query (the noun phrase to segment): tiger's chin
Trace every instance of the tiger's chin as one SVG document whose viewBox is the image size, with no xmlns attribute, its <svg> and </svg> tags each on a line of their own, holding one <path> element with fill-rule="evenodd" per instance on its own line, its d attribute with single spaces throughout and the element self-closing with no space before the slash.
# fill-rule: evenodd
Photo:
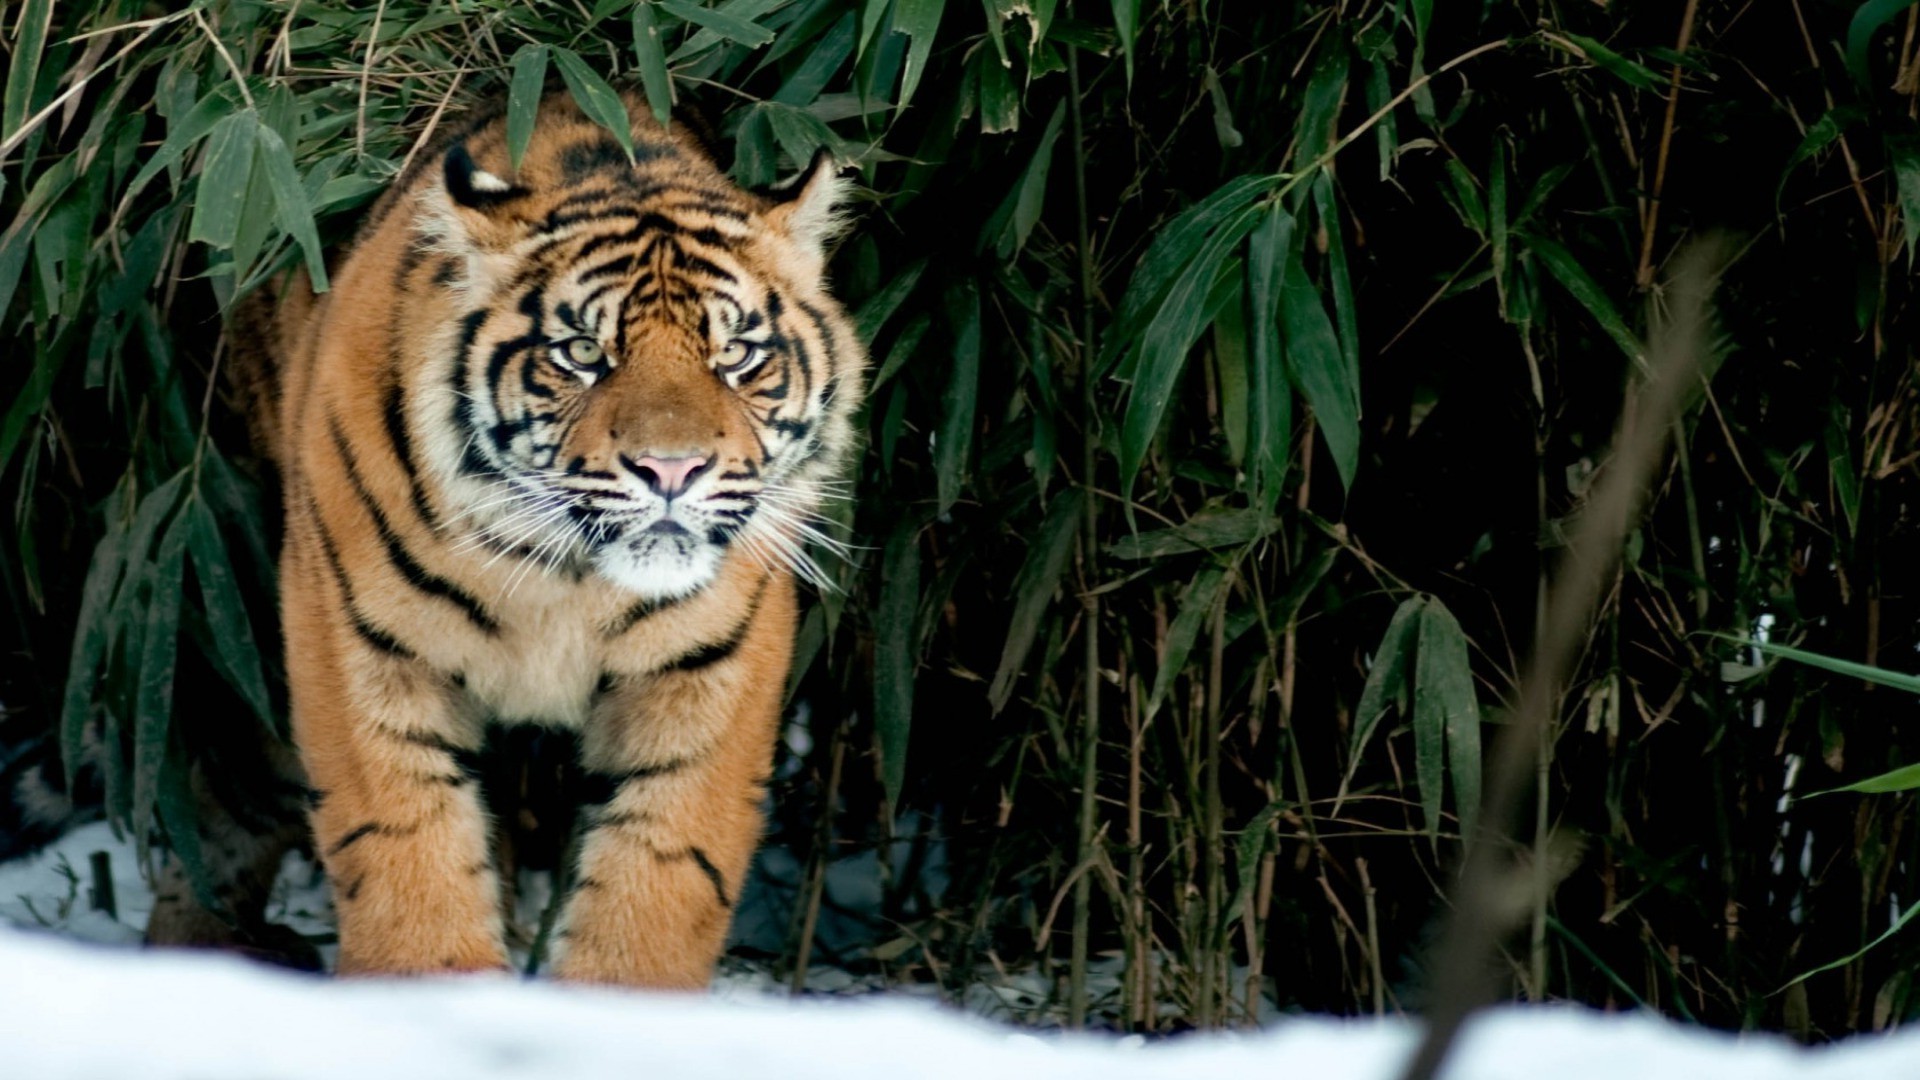
<svg viewBox="0 0 1920 1080">
<path fill-rule="evenodd" d="M 725 553 L 722 547 L 685 536 L 644 535 L 634 541 L 613 543 L 602 547 L 594 556 L 594 566 L 599 575 L 618 586 L 649 600 L 675 600 L 689 595 L 708 585 L 717 574 Z"/>
</svg>

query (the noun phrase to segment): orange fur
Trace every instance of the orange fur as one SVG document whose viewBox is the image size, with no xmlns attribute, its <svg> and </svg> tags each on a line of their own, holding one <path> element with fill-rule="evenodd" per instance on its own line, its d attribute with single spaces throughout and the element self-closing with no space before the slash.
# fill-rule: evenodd
<svg viewBox="0 0 1920 1080">
<path fill-rule="evenodd" d="M 821 168 L 785 203 L 738 190 L 683 134 L 661 130 L 633 100 L 633 160 L 562 97 L 548 98 L 520 168 L 508 164 L 501 118 L 483 113 L 446 149 L 396 180 L 318 298 L 297 278 L 275 298 L 271 323 L 245 322 L 258 430 L 281 467 L 287 518 L 281 582 L 295 738 L 316 799 L 312 832 L 336 891 L 342 973 L 491 969 L 507 962 L 495 875 L 473 761 L 489 721 L 533 722 L 579 730 L 585 815 L 574 893 L 562 913 L 555 966 L 564 978 L 663 987 L 702 987 L 710 976 L 761 827 L 760 807 L 797 621 L 792 550 L 847 457 L 865 357 L 820 276 L 841 191 Z M 706 459 L 677 498 L 649 461 Z"/>
</svg>

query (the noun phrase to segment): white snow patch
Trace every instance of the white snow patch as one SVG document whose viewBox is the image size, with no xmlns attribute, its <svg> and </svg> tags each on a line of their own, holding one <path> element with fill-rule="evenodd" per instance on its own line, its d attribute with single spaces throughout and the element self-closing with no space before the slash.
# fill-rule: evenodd
<svg viewBox="0 0 1920 1080">
<path fill-rule="evenodd" d="M 225 956 L 115 950 L 11 930 L 0 931 L 0 1043 L 9 1074 L 46 1080 L 140 1077 L 144 1080 L 243 1080 L 497 1078 L 734 1078 L 764 1075 L 798 1080 L 1044 1078 L 1048 1080 L 1275 1076 L 1338 1080 L 1390 1080 L 1416 1034 L 1410 1025 L 1393 1021 L 1289 1020 L 1264 1033 L 1198 1036 L 1153 1043 L 1096 1036 L 1035 1036 L 900 999 L 745 1001 L 594 990 L 490 976 L 398 981 L 333 981 L 281 972 Z M 1610 1015 L 1569 1008 L 1505 1009 L 1474 1024 L 1444 1076 L 1452 1080 L 1612 1080 L 1626 1074 L 1638 1080 L 1904 1080 L 1920 1074 L 1920 1037 L 1863 1037 L 1826 1050 L 1804 1051 L 1775 1036 L 1735 1038 L 1640 1015 Z"/>
</svg>

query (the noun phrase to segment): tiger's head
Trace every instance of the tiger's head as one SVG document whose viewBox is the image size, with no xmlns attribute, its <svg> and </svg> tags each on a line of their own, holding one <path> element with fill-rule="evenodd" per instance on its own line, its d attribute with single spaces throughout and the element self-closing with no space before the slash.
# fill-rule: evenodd
<svg viewBox="0 0 1920 1080">
<path fill-rule="evenodd" d="M 817 578 L 805 544 L 819 537 L 820 505 L 835 494 L 855 439 L 850 419 L 862 395 L 863 351 L 823 277 L 828 248 L 841 231 L 848 183 L 824 151 L 796 181 L 769 195 L 734 185 L 683 130 L 661 128 L 639 100 L 630 100 L 632 155 L 562 95 L 547 98 L 518 169 L 510 166 L 503 121 L 456 140 L 420 196 L 416 228 L 423 242 L 442 253 L 449 315 L 440 354 L 451 356 L 444 482 L 478 539 L 541 564 L 583 566 L 644 597 L 669 599 L 697 591 L 733 552 Z"/>
</svg>

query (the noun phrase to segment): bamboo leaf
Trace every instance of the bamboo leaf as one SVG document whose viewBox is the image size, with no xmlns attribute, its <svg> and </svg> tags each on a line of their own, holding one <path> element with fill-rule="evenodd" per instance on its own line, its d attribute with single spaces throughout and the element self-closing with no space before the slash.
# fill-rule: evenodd
<svg viewBox="0 0 1920 1080">
<path fill-rule="evenodd" d="M 1789 158 L 1776 188 L 1774 202 L 1776 215 L 1780 213 L 1780 201 L 1793 171 L 1837 140 L 1846 129 L 1864 117 L 1864 111 L 1855 106 L 1841 106 L 1829 110 L 1808 128 L 1800 143 Z"/>
<path fill-rule="evenodd" d="M 924 257 L 914 261 L 890 277 L 875 294 L 862 303 L 854 314 L 856 334 L 864 347 L 870 348 L 879 332 L 918 282 L 928 263 Z"/>
<path fill-rule="evenodd" d="M 271 727 L 275 725 L 256 639 L 213 513 L 204 500 L 195 497 L 186 504 L 187 546 L 204 605 L 212 642 L 232 679 L 235 689 L 263 723 Z"/>
<path fill-rule="evenodd" d="M 908 36 L 910 43 L 902 70 L 897 109 L 904 111 L 910 102 L 925 72 L 946 0 L 897 0 L 892 32 Z"/>
<path fill-rule="evenodd" d="M 567 48 L 553 46 L 552 56 L 572 97 L 588 117 L 612 133 L 621 147 L 630 155 L 633 149 L 631 119 L 619 94 L 577 54 Z M 657 48 L 657 38 L 636 33 L 636 46 L 641 53 L 641 64 L 644 80 L 647 64 L 646 50 L 641 41 L 652 41 Z M 660 102 L 655 100 L 649 79 L 648 97 L 663 125 L 668 121 L 660 114 Z M 641 12 L 649 6 L 644 2 L 635 4 L 636 32 Z"/>
<path fill-rule="evenodd" d="M 1862 948 L 1844 957 L 1804 972 L 1773 992 L 1780 993 L 1812 976 L 1851 965 L 1894 935 L 1920 914 L 1920 902 L 1916 902 L 1905 909 L 1893 922 L 1888 929 Z"/>
<path fill-rule="evenodd" d="M 1374 656 L 1353 720 L 1353 733 L 1349 750 L 1347 768 L 1341 786 L 1343 796 L 1363 756 L 1365 748 L 1377 726 L 1389 707 L 1405 709 L 1408 691 L 1408 663 L 1416 643 L 1420 614 L 1427 602 L 1425 597 L 1415 596 L 1401 603 L 1391 618 Z"/>
<path fill-rule="evenodd" d="M 16 36 L 10 50 L 10 63 L 6 78 L 4 102 L 0 107 L 0 140 L 10 139 L 26 122 L 32 104 L 54 7 L 53 0 L 26 0 L 18 12 L 9 19 L 16 26 Z"/>
<path fill-rule="evenodd" d="M 1525 246 L 1539 258 L 1551 274 L 1588 311 L 1628 357 L 1638 365 L 1645 351 L 1638 339 L 1628 327 L 1604 291 L 1567 250 L 1556 242 L 1538 234 L 1528 233 L 1524 239 Z"/>
<path fill-rule="evenodd" d="M 939 514 L 946 514 L 957 500 L 970 466 L 979 377 L 981 328 L 979 294 L 972 282 L 964 280 L 948 289 L 945 302 L 948 324 L 953 334 L 949 378 L 942 400 L 942 410 L 934 446 Z"/>
<path fill-rule="evenodd" d="M 675 99 L 672 80 L 650 0 L 637 0 L 632 7 L 631 21 L 636 55 L 636 65 L 641 76 L 644 92 L 656 120 L 664 127 L 669 124 Z"/>
<path fill-rule="evenodd" d="M 1292 441 L 1292 391 L 1283 361 L 1278 315 L 1280 291 L 1294 224 L 1292 216 L 1276 201 L 1250 236 L 1246 269 L 1250 371 L 1252 487 L 1261 494 L 1261 505 L 1270 512 L 1279 501 Z"/>
<path fill-rule="evenodd" d="M 1614 51 L 1595 39 L 1574 33 L 1566 33 L 1565 38 L 1578 48 L 1575 50 L 1598 67 L 1637 89 L 1658 91 L 1664 86 L 1663 80 L 1648 68 Z M 1546 39 L 1553 44 L 1561 44 L 1551 35 Z"/>
<path fill-rule="evenodd" d="M 1157 559 L 1169 556 L 1244 545 L 1270 534 L 1281 526 L 1281 521 L 1256 510 L 1203 510 L 1178 526 L 1126 536 L 1107 546 L 1106 552 L 1124 560 Z"/>
<path fill-rule="evenodd" d="M 289 148 L 271 127 L 260 125 L 257 130 L 259 152 L 273 196 L 275 220 L 282 230 L 294 238 L 302 250 L 312 289 L 317 293 L 326 292 L 329 286 L 323 250 L 307 198 Z"/>
<path fill-rule="evenodd" d="M 145 581 L 148 597 L 135 695 L 132 824 L 140 847 L 150 825 L 172 721 L 174 680 L 183 583 L 183 563 L 188 529 L 185 515 L 176 515 L 164 536 L 154 562 L 148 568 Z"/>
<path fill-rule="evenodd" d="M 1319 295 L 1308 278 L 1296 252 L 1289 256 L 1281 290 L 1281 323 L 1284 328 L 1288 369 L 1306 402 L 1312 407 L 1320 432 L 1330 452 L 1344 489 L 1350 489 L 1359 464 L 1359 374 L 1342 352 Z"/>
<path fill-rule="evenodd" d="M 1794 661 L 1835 674 L 1912 693 L 1920 693 L 1920 676 L 1910 675 L 1870 665 L 1822 655 L 1770 642 L 1743 639 L 1726 635 L 1716 635 L 1756 648 L 1767 654 Z"/>
<path fill-rule="evenodd" d="M 1896 16 L 1913 4 L 1916 0 L 1867 0 L 1857 8 L 1849 24 L 1846 47 L 1846 64 L 1858 86 L 1865 87 L 1870 83 L 1868 52 L 1874 35 Z"/>
<path fill-rule="evenodd" d="M 724 38 L 751 47 L 760 47 L 775 41 L 775 34 L 750 20 L 723 10 L 708 8 L 683 0 L 659 0 L 661 6 L 667 11 L 689 23 L 712 31 Z"/>
<path fill-rule="evenodd" d="M 1140 335 L 1159 309 L 1168 289 L 1191 262 L 1207 237 L 1248 207 L 1276 183 L 1272 176 L 1255 174 L 1235 178 L 1174 218 L 1170 223 L 1154 231 L 1154 239 L 1134 269 L 1111 329 L 1100 365 L 1101 375 L 1111 371 L 1117 359 L 1137 348 Z"/>
<path fill-rule="evenodd" d="M 192 764 L 185 751 L 182 741 L 177 735 L 169 741 L 160 772 L 156 803 L 160 821 L 166 831 L 169 847 L 179 860 L 199 904 L 209 912 L 226 915 L 228 910 L 215 891 L 215 882 L 204 857 L 198 825 L 198 802 L 192 790 L 191 777 Z"/>
<path fill-rule="evenodd" d="M 548 67 L 549 53 L 544 45 L 527 44 L 517 50 L 512 60 L 512 73 L 508 96 L 506 123 L 506 138 L 510 164 L 517 171 L 533 133 Z M 642 3 L 635 8 L 646 6 Z"/>
<path fill-rule="evenodd" d="M 1122 425 L 1118 480 L 1121 490 L 1129 490 L 1171 400 L 1191 350 L 1208 322 L 1209 310 L 1205 302 L 1227 257 L 1263 216 L 1258 209 L 1248 206 L 1225 222 L 1201 243 L 1146 327 Z"/>
<path fill-rule="evenodd" d="M 1885 140 L 1889 163 L 1895 175 L 1903 226 L 1904 242 L 1911 270 L 1915 258 L 1916 250 L 1920 250 L 1920 139 L 1910 135 L 1889 135 Z"/>
<path fill-rule="evenodd" d="M 1010 259 L 1023 249 L 1040 216 L 1047 188 L 1053 152 L 1066 114 L 1066 104 L 1062 102 L 1056 106 L 1020 179 L 1008 193 L 988 226 L 989 231 L 997 232 L 996 253 L 1003 259 Z"/>
<path fill-rule="evenodd" d="M 193 214 L 189 228 L 189 239 L 221 248 L 231 248 L 239 231 L 255 155 L 255 142 L 260 126 L 257 115 L 249 110 L 226 116 L 214 125 L 208 137 L 196 193 Z"/>
<path fill-rule="evenodd" d="M 1225 574 L 1219 567 L 1209 566 L 1202 570 L 1188 587 L 1175 618 L 1167 632 L 1165 655 L 1156 673 L 1145 708 L 1145 718 L 1150 720 L 1157 714 L 1178 675 L 1184 668 L 1202 626 L 1213 610 Z"/>
<path fill-rule="evenodd" d="M 882 762 L 882 779 L 889 809 L 897 807 L 904 780 L 904 769 L 912 719 L 915 673 L 919 655 L 919 640 L 914 630 L 921 592 L 918 538 L 920 522 L 903 522 L 889 538 L 882 559 L 879 605 L 875 617 L 874 715 Z"/>
<path fill-rule="evenodd" d="M 122 523 L 111 522 L 93 552 L 82 591 L 64 693 L 60 733 L 60 745 L 68 789 L 73 790 L 76 770 L 84 758 L 85 728 L 92 714 L 99 670 L 106 657 L 108 641 L 108 621 L 116 595 L 126 574 L 128 531 Z"/>
<path fill-rule="evenodd" d="M 1134 71 L 1135 43 L 1139 18 L 1140 0 L 1111 0 L 1114 24 L 1121 48 L 1128 87 L 1131 88 Z"/>
<path fill-rule="evenodd" d="M 1439 600 L 1430 598 L 1420 610 L 1415 670 L 1414 721 L 1417 769 L 1429 838 L 1437 838 L 1440 821 L 1441 772 L 1451 776 L 1463 840 L 1472 842 L 1481 793 L 1480 716 L 1473 685 L 1466 638 L 1456 619 Z"/>
<path fill-rule="evenodd" d="M 1808 794 L 1805 798 L 1844 792 L 1852 793 L 1881 794 L 1920 789 L 1920 763 L 1894 769 L 1847 785 Z"/>
<path fill-rule="evenodd" d="M 1036 636 L 1041 620 L 1052 602 L 1073 546 L 1084 503 L 1083 489 L 1073 488 L 1054 500 L 1031 543 L 1013 586 L 1013 613 L 997 667 L 988 691 L 992 712 L 998 714 L 1007 705 Z"/>
</svg>

